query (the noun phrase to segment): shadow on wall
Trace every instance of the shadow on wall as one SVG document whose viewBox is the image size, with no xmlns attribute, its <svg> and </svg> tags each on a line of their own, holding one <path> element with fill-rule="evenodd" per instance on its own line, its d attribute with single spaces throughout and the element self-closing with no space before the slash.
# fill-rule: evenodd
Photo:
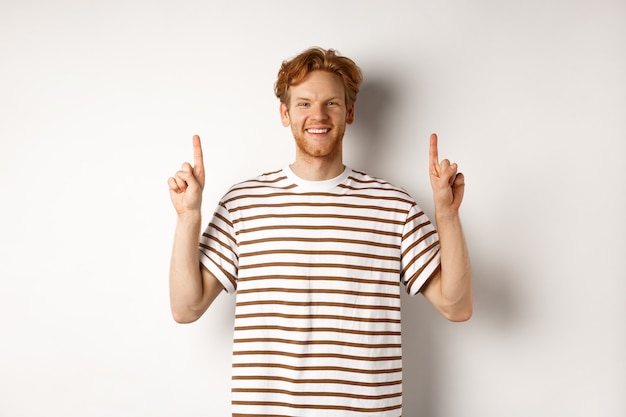
<svg viewBox="0 0 626 417">
<path fill-rule="evenodd" d="M 481 337 L 472 331 L 480 326 L 482 335 L 485 331 L 502 335 L 518 326 L 521 319 L 510 282 L 511 276 L 502 265 L 488 261 L 473 260 L 475 308 L 471 321 L 457 326 L 467 326 L 457 338 L 449 327 L 458 325 L 449 323 L 420 295 L 413 297 L 403 294 L 402 305 L 403 339 L 403 415 L 418 417 L 437 417 L 443 415 L 443 410 L 438 409 L 438 405 L 455 400 L 446 396 L 448 382 L 444 373 L 447 349 L 441 345 L 452 339 L 459 343 L 471 343 L 470 338 Z M 469 385 L 474 384 L 469 374 L 467 380 L 453 383 Z"/>
<path fill-rule="evenodd" d="M 481 324 L 488 330 L 500 333 L 508 332 L 516 328 L 524 318 L 519 305 L 516 301 L 515 281 L 521 278 L 507 269 L 508 268 L 500 263 L 491 260 L 485 261 L 478 259 L 472 259 L 473 267 L 474 287 L 475 311 L 473 320 Z"/>
<path fill-rule="evenodd" d="M 348 131 L 353 139 L 346 144 L 348 148 L 347 154 L 354 168 L 363 170 L 376 176 L 380 172 L 384 172 L 385 158 L 385 141 L 388 135 L 388 131 L 385 127 L 389 119 L 389 114 L 393 107 L 395 100 L 397 88 L 391 80 L 367 76 L 362 85 L 357 100 L 355 110 L 355 121 Z"/>
<path fill-rule="evenodd" d="M 437 417 L 436 407 L 439 395 L 444 393 L 439 392 L 436 375 L 437 365 L 442 358 L 438 356 L 436 347 L 437 339 L 437 326 L 439 322 L 435 309 L 420 295 L 411 298 L 403 290 L 402 297 L 402 323 L 403 333 L 402 337 L 403 351 L 403 415 L 417 417 Z"/>
<path fill-rule="evenodd" d="M 403 415 L 418 417 L 436 417 L 437 387 L 434 380 L 438 359 L 434 346 L 437 330 L 437 313 L 421 296 L 411 297 L 403 292 L 402 297 L 403 345 Z M 368 74 L 361 87 L 356 104 L 354 124 L 348 129 L 351 139 L 345 145 L 347 149 L 346 155 L 355 169 L 362 169 L 375 176 L 385 177 L 389 155 L 386 144 L 389 138 L 389 119 L 400 92 L 390 77 L 374 77 Z"/>
<path fill-rule="evenodd" d="M 410 297 L 403 293 L 402 307 L 403 327 L 403 383 L 404 387 L 403 414 L 414 417 L 436 417 L 442 415 L 443 410 L 438 410 L 438 405 L 449 400 L 445 398 L 447 390 L 443 363 L 446 359 L 444 351 L 440 346 L 448 340 L 449 328 L 443 329 L 449 324 L 422 296 Z M 353 138 L 348 144 L 348 156 L 353 166 L 384 178 L 391 155 L 387 148 L 390 117 L 402 94 L 398 81 L 391 77 L 374 77 L 368 76 L 362 86 L 357 100 L 355 121 L 349 131 Z M 470 322 L 459 326 L 483 326 L 494 332 L 500 333 L 514 328 L 519 319 L 507 268 L 490 259 L 482 260 L 473 258 L 475 305 L 474 315 Z M 462 337 L 475 337 L 470 328 L 464 331 Z M 461 383 L 472 384 L 470 380 Z"/>
<path fill-rule="evenodd" d="M 410 178 L 412 168 L 400 165 L 408 160 L 404 157 L 407 151 L 414 148 L 415 142 L 412 134 L 405 134 L 398 131 L 397 123 L 407 109 L 402 109 L 403 104 L 407 99 L 406 84 L 400 75 L 396 74 L 391 70 L 384 73 L 368 74 L 361 87 L 358 97 L 355 110 L 355 121 L 347 130 L 347 139 L 344 144 L 346 162 L 353 168 L 364 171 L 373 176 L 382 178 L 409 191 L 418 202 L 423 201 L 421 196 L 412 191 L 409 187 L 411 183 L 416 184 Z M 425 182 L 429 179 L 425 175 L 421 181 Z M 423 209 L 428 207 L 422 205 Z"/>
</svg>

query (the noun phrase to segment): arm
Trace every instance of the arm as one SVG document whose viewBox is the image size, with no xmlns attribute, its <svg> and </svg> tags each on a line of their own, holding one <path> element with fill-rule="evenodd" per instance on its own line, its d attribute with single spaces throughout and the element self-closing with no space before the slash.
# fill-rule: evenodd
<svg viewBox="0 0 626 417">
<path fill-rule="evenodd" d="M 441 266 L 438 272 L 433 276 L 422 290 L 422 294 L 431 302 L 443 316 L 452 321 L 466 321 L 471 317 L 473 306 L 472 277 L 470 261 L 468 252 L 459 215 L 459 210 L 463 197 L 465 183 L 463 174 L 457 172 L 457 163 L 452 164 L 446 159 L 439 162 L 438 158 L 437 137 L 434 133 L 430 138 L 430 159 L 429 168 L 435 206 L 435 218 L 440 240 L 440 246 Z"/>
<path fill-rule="evenodd" d="M 193 137 L 194 159 L 194 167 L 185 162 L 181 169 L 172 177 L 168 179 L 168 183 L 171 199 L 178 216 L 176 226 L 171 260 L 169 281 L 170 287 L 170 301 L 172 313 L 175 320 L 180 323 L 188 323 L 197 320 L 206 310 L 223 289 L 221 283 L 207 270 L 200 266 L 198 247 L 201 224 L 201 203 L 205 177 L 200 139 L 197 135 Z"/>
</svg>

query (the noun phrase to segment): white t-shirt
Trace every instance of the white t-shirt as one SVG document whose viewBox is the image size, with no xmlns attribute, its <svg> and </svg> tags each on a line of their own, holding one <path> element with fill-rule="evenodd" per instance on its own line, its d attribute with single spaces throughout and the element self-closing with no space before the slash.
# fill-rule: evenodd
<svg viewBox="0 0 626 417">
<path fill-rule="evenodd" d="M 425 214 L 405 191 L 386 182 L 348 168 L 338 177 L 325 181 L 305 181 L 296 176 L 288 167 L 235 185 L 223 197 L 200 242 L 201 263 L 219 279 L 227 293 L 237 293 L 233 351 L 232 404 L 233 416 L 354 416 L 399 417 L 402 405 L 402 368 L 400 306 L 400 284 L 404 284 L 409 294 L 414 295 L 439 267 L 439 242 L 437 232 Z"/>
</svg>

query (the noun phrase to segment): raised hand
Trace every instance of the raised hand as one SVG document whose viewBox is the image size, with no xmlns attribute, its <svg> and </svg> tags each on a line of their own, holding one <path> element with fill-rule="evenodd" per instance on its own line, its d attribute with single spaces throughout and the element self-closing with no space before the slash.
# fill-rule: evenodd
<svg viewBox="0 0 626 417">
<path fill-rule="evenodd" d="M 194 165 L 192 166 L 187 162 L 183 163 L 181 170 L 177 171 L 174 177 L 169 177 L 168 182 L 170 196 L 175 209 L 179 215 L 200 210 L 202 201 L 202 193 L 205 181 L 205 175 L 200 137 L 197 135 L 193 135 L 193 151 Z"/>
<path fill-rule="evenodd" d="M 451 163 L 447 158 L 439 162 L 438 151 L 438 139 L 436 134 L 431 134 L 430 139 L 429 166 L 430 181 L 433 193 L 435 208 L 437 215 L 450 215 L 457 214 L 463 198 L 465 182 L 464 175 L 458 171 L 458 167 L 456 163 Z"/>
</svg>

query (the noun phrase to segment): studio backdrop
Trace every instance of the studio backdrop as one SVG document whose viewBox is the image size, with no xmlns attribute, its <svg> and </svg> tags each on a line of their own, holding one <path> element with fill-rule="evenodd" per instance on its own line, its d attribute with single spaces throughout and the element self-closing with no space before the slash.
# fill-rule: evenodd
<svg viewBox="0 0 626 417">
<path fill-rule="evenodd" d="M 403 296 L 404 415 L 411 417 L 625 416 L 626 412 L 626 304 L 626 191 L 623 168 L 626 151 L 626 2 L 618 0 L 442 1 L 182 1 L 1 1 L 0 9 L 0 416 L 122 417 L 228 416 L 230 403 L 230 358 L 235 297 L 223 293 L 197 323 L 176 325 L 169 311 L 168 271 L 176 215 L 168 197 L 167 178 L 192 158 L 191 137 L 198 133 L 203 140 L 207 173 L 203 212 L 207 222 L 221 196 L 232 184 L 293 162 L 295 153 L 290 130 L 281 126 L 273 85 L 281 62 L 312 46 L 333 48 L 357 61 L 365 80 L 356 104 L 356 120 L 345 137 L 345 163 L 407 189 L 431 217 L 434 213 L 428 177 L 428 136 L 438 132 L 441 156 L 457 161 L 468 182 L 461 214 L 472 260 L 475 283 L 475 312 L 469 323 L 448 323 L 420 296 Z"/>
</svg>

